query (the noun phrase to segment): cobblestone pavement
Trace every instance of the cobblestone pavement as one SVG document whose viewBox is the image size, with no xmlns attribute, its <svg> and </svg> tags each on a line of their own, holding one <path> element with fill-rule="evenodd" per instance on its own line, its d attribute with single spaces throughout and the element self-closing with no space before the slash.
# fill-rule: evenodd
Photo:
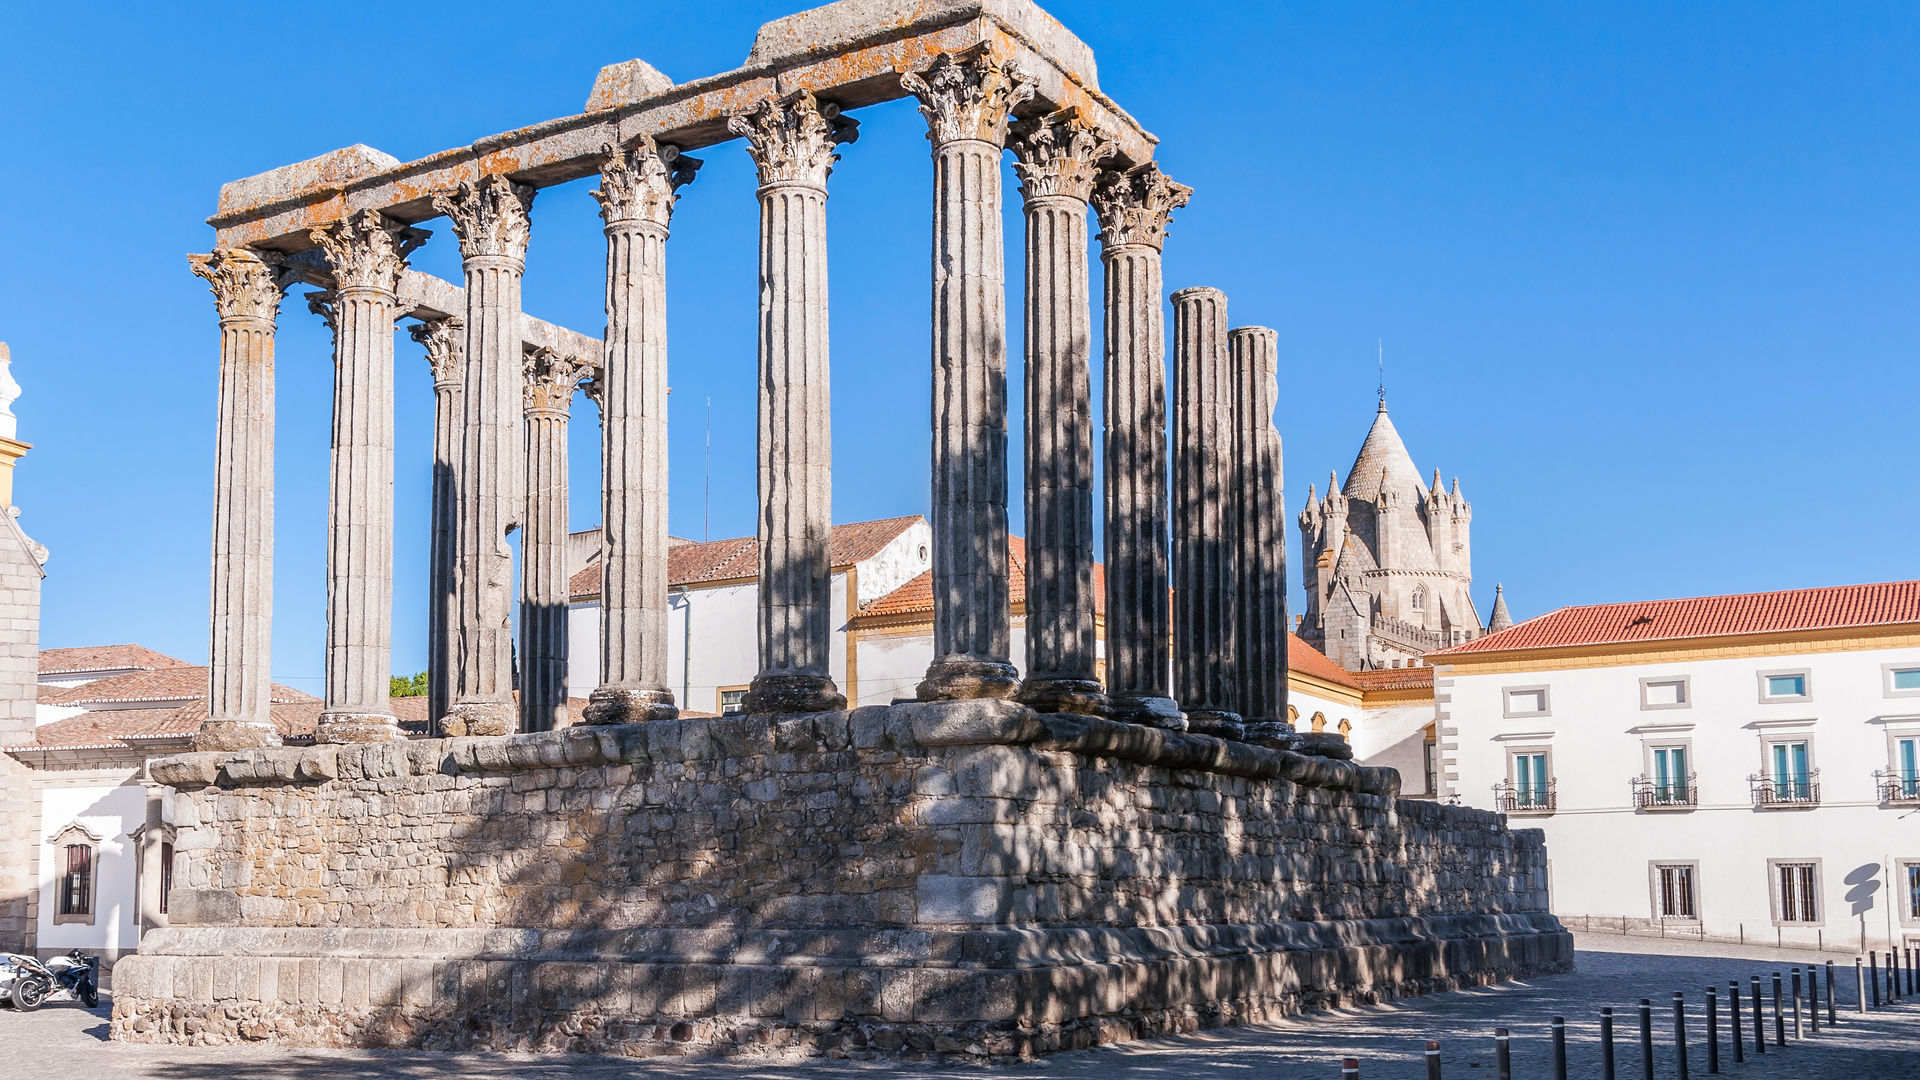
<svg viewBox="0 0 1920 1080">
<path fill-rule="evenodd" d="M 505 1055 L 279 1050 L 257 1047 L 182 1049 L 105 1042 L 106 1012 L 53 1006 L 29 1015 L 0 1010 L 0 1038 L 9 1074 L 57 1080 L 136 1078 L 140 1080 L 287 1080 L 310 1077 L 400 1080 L 652 1076 L 682 1080 L 775 1080 L 841 1075 L 937 1077 L 1185 1078 L 1220 1077 L 1236 1080 L 1336 1080 L 1342 1056 L 1358 1056 L 1364 1080 L 1414 1080 L 1425 1076 L 1422 1051 L 1426 1039 L 1439 1040 L 1449 1080 L 1487 1080 L 1495 1075 L 1493 1027 L 1504 1024 L 1512 1031 L 1513 1075 L 1519 1080 L 1551 1078 L 1549 1022 L 1556 1013 L 1568 1020 L 1570 1077 L 1599 1078 L 1598 1013 L 1603 1004 L 1616 1008 L 1616 1051 L 1620 1080 L 1640 1080 L 1636 1005 L 1642 996 L 1654 1000 L 1657 1080 L 1675 1078 L 1670 994 L 1677 989 L 1688 996 L 1691 1075 L 1705 1077 L 1703 990 L 1739 978 L 1745 1000 L 1749 975 L 1760 974 L 1770 991 L 1771 973 L 1815 960 L 1813 954 L 1595 935 L 1581 937 L 1576 974 L 1403 1001 L 1380 1007 L 1315 1014 L 1279 1024 L 1096 1049 L 1002 1070 L 817 1061 L 797 1065 Z M 1722 1074 L 1754 1080 L 1920 1080 L 1920 996 L 1864 1017 L 1854 1011 L 1851 958 L 1829 955 L 1841 976 L 1841 1026 L 1794 1042 L 1774 1047 L 1770 1013 L 1766 1055 L 1754 1054 L 1749 1012 L 1745 1064 L 1734 1065 L 1722 1027 Z"/>
</svg>

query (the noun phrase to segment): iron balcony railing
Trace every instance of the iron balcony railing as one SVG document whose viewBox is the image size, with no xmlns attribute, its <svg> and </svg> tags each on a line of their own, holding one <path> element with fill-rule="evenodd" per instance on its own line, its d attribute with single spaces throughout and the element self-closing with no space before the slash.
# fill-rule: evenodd
<svg viewBox="0 0 1920 1080">
<path fill-rule="evenodd" d="M 1878 770 L 1873 774 L 1880 801 L 1884 804 L 1920 804 L 1920 774 Z"/>
<path fill-rule="evenodd" d="M 1510 783 L 1495 784 L 1495 799 L 1498 810 L 1507 813 L 1531 813 L 1542 814 L 1555 812 L 1557 782 L 1550 782 L 1544 787 L 1518 787 Z"/>
<path fill-rule="evenodd" d="M 1753 805 L 1759 808 L 1792 807 L 1805 807 L 1820 804 L 1819 769 L 1814 769 L 1808 773 L 1782 776 L 1758 774 L 1749 777 Z"/>
<path fill-rule="evenodd" d="M 1642 776 L 1632 780 L 1634 803 L 1639 810 L 1690 809 L 1697 806 L 1698 798 L 1695 775 L 1690 775 L 1683 779 L 1655 780 Z"/>
</svg>

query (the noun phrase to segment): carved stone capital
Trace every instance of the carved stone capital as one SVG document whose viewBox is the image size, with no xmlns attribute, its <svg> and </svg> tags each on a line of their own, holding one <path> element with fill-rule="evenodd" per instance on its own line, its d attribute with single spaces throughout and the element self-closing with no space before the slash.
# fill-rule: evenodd
<svg viewBox="0 0 1920 1080">
<path fill-rule="evenodd" d="M 254 319 L 270 323 L 275 319 L 279 304 L 288 282 L 280 273 L 278 256 L 240 248 L 219 249 L 210 254 L 189 256 L 191 271 L 209 282 L 221 320 L 236 319 Z"/>
<path fill-rule="evenodd" d="M 525 359 L 525 409 L 528 414 L 540 411 L 565 413 L 569 411 L 573 393 L 581 381 L 592 374 L 592 366 L 578 357 L 560 353 L 552 348 L 542 347 L 528 354 Z"/>
<path fill-rule="evenodd" d="M 501 257 L 524 261 L 530 237 L 529 210 L 535 194 L 535 188 L 511 182 L 501 176 L 490 174 L 477 183 L 461 182 L 453 191 L 436 193 L 432 200 L 435 209 L 450 218 L 464 258 Z"/>
<path fill-rule="evenodd" d="M 835 146 L 857 140 L 857 122 L 840 114 L 838 105 L 818 101 L 810 91 L 802 90 L 764 101 L 750 111 L 729 117 L 727 130 L 745 140 L 763 186 L 784 183 L 799 183 L 823 188 L 837 158 Z"/>
<path fill-rule="evenodd" d="M 1009 62 L 999 59 L 982 49 L 965 54 L 940 54 L 923 73 L 900 71 L 901 86 L 920 100 L 920 110 L 929 124 L 929 139 L 936 145 L 959 140 L 978 140 L 1004 147 L 1011 110 L 1034 96 L 1035 82 Z"/>
<path fill-rule="evenodd" d="M 419 322 L 409 329 L 411 337 L 423 346 L 435 384 L 460 382 L 466 324 L 463 319 L 453 316 Z"/>
<path fill-rule="evenodd" d="M 1027 201 L 1054 196 L 1067 196 L 1086 202 L 1090 197 L 1102 163 L 1118 152 L 1115 142 L 1105 138 L 1074 108 L 1013 124 L 1010 146 L 1016 156 L 1015 171 L 1022 181 L 1022 193 Z"/>
<path fill-rule="evenodd" d="M 338 301 L 338 294 L 331 290 L 323 290 L 304 293 L 307 305 L 310 311 L 321 318 L 331 330 L 337 331 L 336 305 Z"/>
<path fill-rule="evenodd" d="M 605 148 L 607 159 L 601 170 L 601 187 L 591 192 L 600 205 L 603 219 L 609 224 L 626 221 L 643 221 L 664 226 L 668 224 L 676 198 L 676 190 L 692 181 L 703 162 L 685 155 L 674 145 L 657 145 L 651 136 L 642 136 L 626 152 L 609 143 Z"/>
<path fill-rule="evenodd" d="M 377 210 L 365 209 L 325 229 L 311 231 L 311 239 L 323 253 L 334 276 L 336 289 L 375 289 L 390 293 L 395 291 L 407 264 L 407 256 L 425 240 L 427 233 L 400 223 L 388 222 Z"/>
<path fill-rule="evenodd" d="M 1193 189 L 1169 179 L 1152 161 L 1129 169 L 1103 171 L 1093 190 L 1092 202 L 1099 215 L 1101 243 L 1107 249 L 1130 245 L 1149 245 L 1157 250 L 1163 247 L 1172 212 L 1186 205 Z"/>
</svg>

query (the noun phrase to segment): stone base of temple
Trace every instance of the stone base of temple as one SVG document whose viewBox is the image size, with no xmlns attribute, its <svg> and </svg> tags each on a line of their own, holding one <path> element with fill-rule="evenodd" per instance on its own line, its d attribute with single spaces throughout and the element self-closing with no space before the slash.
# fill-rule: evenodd
<svg viewBox="0 0 1920 1080">
<path fill-rule="evenodd" d="M 321 743 L 364 743 L 394 741 L 404 737 L 397 725 L 397 719 L 392 714 L 323 712 L 316 721 L 315 741 Z"/>
<path fill-rule="evenodd" d="M 279 746 L 283 742 L 271 724 L 247 721 L 209 720 L 202 723 L 194 735 L 193 744 L 197 751 L 217 752 Z"/>
<path fill-rule="evenodd" d="M 509 702 L 455 702 L 449 709 L 441 724 L 442 730 L 447 736 L 495 736 L 504 735 L 513 730 L 517 722 L 515 706 Z"/>
<path fill-rule="evenodd" d="M 602 725 L 649 722 L 677 718 L 678 710 L 671 692 L 663 688 L 649 689 L 638 689 L 616 686 L 601 686 L 592 691 L 583 712 L 584 723 L 592 725 Z"/>
<path fill-rule="evenodd" d="M 1109 698 L 1109 715 L 1112 719 L 1167 731 L 1180 732 L 1187 730 L 1187 720 L 1175 702 L 1169 697 L 1116 694 Z"/>
<path fill-rule="evenodd" d="M 1569 969 L 1572 941 L 1547 911 L 1544 836 L 1486 812 L 1399 798 L 1395 771 L 983 698 L 776 716 L 733 715 L 516 735 L 191 754 L 153 761 L 150 775 L 175 789 L 176 865 L 171 920 L 116 966 L 112 1037 L 131 1041 L 613 1052 L 623 1054 L 902 1055 L 994 1061 Z"/>
<path fill-rule="evenodd" d="M 826 712 L 845 709 L 846 700 L 830 677 L 823 676 L 778 674 L 755 676 L 742 700 L 742 711 L 761 715 Z"/>
<path fill-rule="evenodd" d="M 1193 733 L 1213 736 L 1217 738 L 1239 740 L 1244 738 L 1246 728 L 1243 720 L 1238 713 L 1215 710 L 1193 710 L 1186 713 L 1187 730 Z"/>
<path fill-rule="evenodd" d="M 937 657 L 915 690 L 920 701 L 938 701 L 980 699 L 1010 699 L 1017 693 L 1020 682 L 1017 670 L 1009 663 L 959 656 Z"/>
<path fill-rule="evenodd" d="M 1109 704 L 1101 682 L 1089 679 L 1030 677 L 1022 682 L 1015 697 L 1021 703 L 1042 712 L 1060 712 L 1104 717 L 1109 711 Z"/>
</svg>

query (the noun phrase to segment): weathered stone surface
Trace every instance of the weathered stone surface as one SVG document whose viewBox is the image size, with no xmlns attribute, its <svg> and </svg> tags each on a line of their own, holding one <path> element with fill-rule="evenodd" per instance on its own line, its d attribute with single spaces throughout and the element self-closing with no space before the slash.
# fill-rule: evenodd
<svg viewBox="0 0 1920 1080">
<path fill-rule="evenodd" d="M 433 381 L 435 408 L 430 523 L 428 653 L 429 720 L 437 728 L 446 715 L 451 702 L 452 672 L 457 661 L 451 629 L 458 620 L 453 584 L 458 545 L 456 503 L 453 474 L 461 442 L 462 407 L 460 390 L 464 373 L 464 320 L 451 315 L 415 323 L 409 334 L 424 347 Z"/>
<path fill-rule="evenodd" d="M 1176 396 L 1172 560 L 1174 598 L 1174 691 L 1191 730 L 1235 739 L 1245 733 L 1242 717 L 1236 712 L 1237 528 L 1230 500 L 1233 489 L 1233 386 L 1228 350 L 1227 300 L 1218 289 L 1195 287 L 1174 292 Z"/>
<path fill-rule="evenodd" d="M 1053 17 L 1029 0 L 936 0 L 903 5 L 896 0 L 843 0 L 762 24 L 746 63 L 748 67 L 791 63 L 846 50 L 849 46 L 873 44 L 921 35 L 940 28 L 985 18 L 993 20 L 1021 39 L 1053 57 L 1087 89 L 1098 90 L 1094 53 Z"/>
<path fill-rule="evenodd" d="M 581 380 L 591 373 L 592 359 L 541 349 L 525 358 L 524 446 L 526 506 L 523 512 L 519 668 L 519 731 L 544 731 L 568 725 L 567 685 L 569 582 L 566 553 L 568 537 L 569 479 L 567 440 L 572 397 Z"/>
<path fill-rule="evenodd" d="M 398 159 L 371 147 L 356 144 L 303 161 L 276 168 L 254 176 L 230 182 L 222 186 L 218 201 L 218 212 L 223 213 L 242 208 L 267 205 L 318 189 L 339 185 L 384 171 L 399 165 Z"/>
<path fill-rule="evenodd" d="M 1283 738 L 1293 733 L 1287 722 L 1288 623 L 1284 489 L 1282 479 L 1282 443 L 1274 418 L 1277 402 L 1277 331 L 1263 327 L 1240 327 L 1228 334 L 1233 384 L 1232 495 L 1236 569 L 1235 698 L 1232 706 L 1249 724 L 1249 737 Z"/>
<path fill-rule="evenodd" d="M 603 67 L 598 73 L 584 108 L 586 112 L 599 112 L 642 101 L 671 90 L 675 84 L 670 78 L 639 58 Z"/>
</svg>

